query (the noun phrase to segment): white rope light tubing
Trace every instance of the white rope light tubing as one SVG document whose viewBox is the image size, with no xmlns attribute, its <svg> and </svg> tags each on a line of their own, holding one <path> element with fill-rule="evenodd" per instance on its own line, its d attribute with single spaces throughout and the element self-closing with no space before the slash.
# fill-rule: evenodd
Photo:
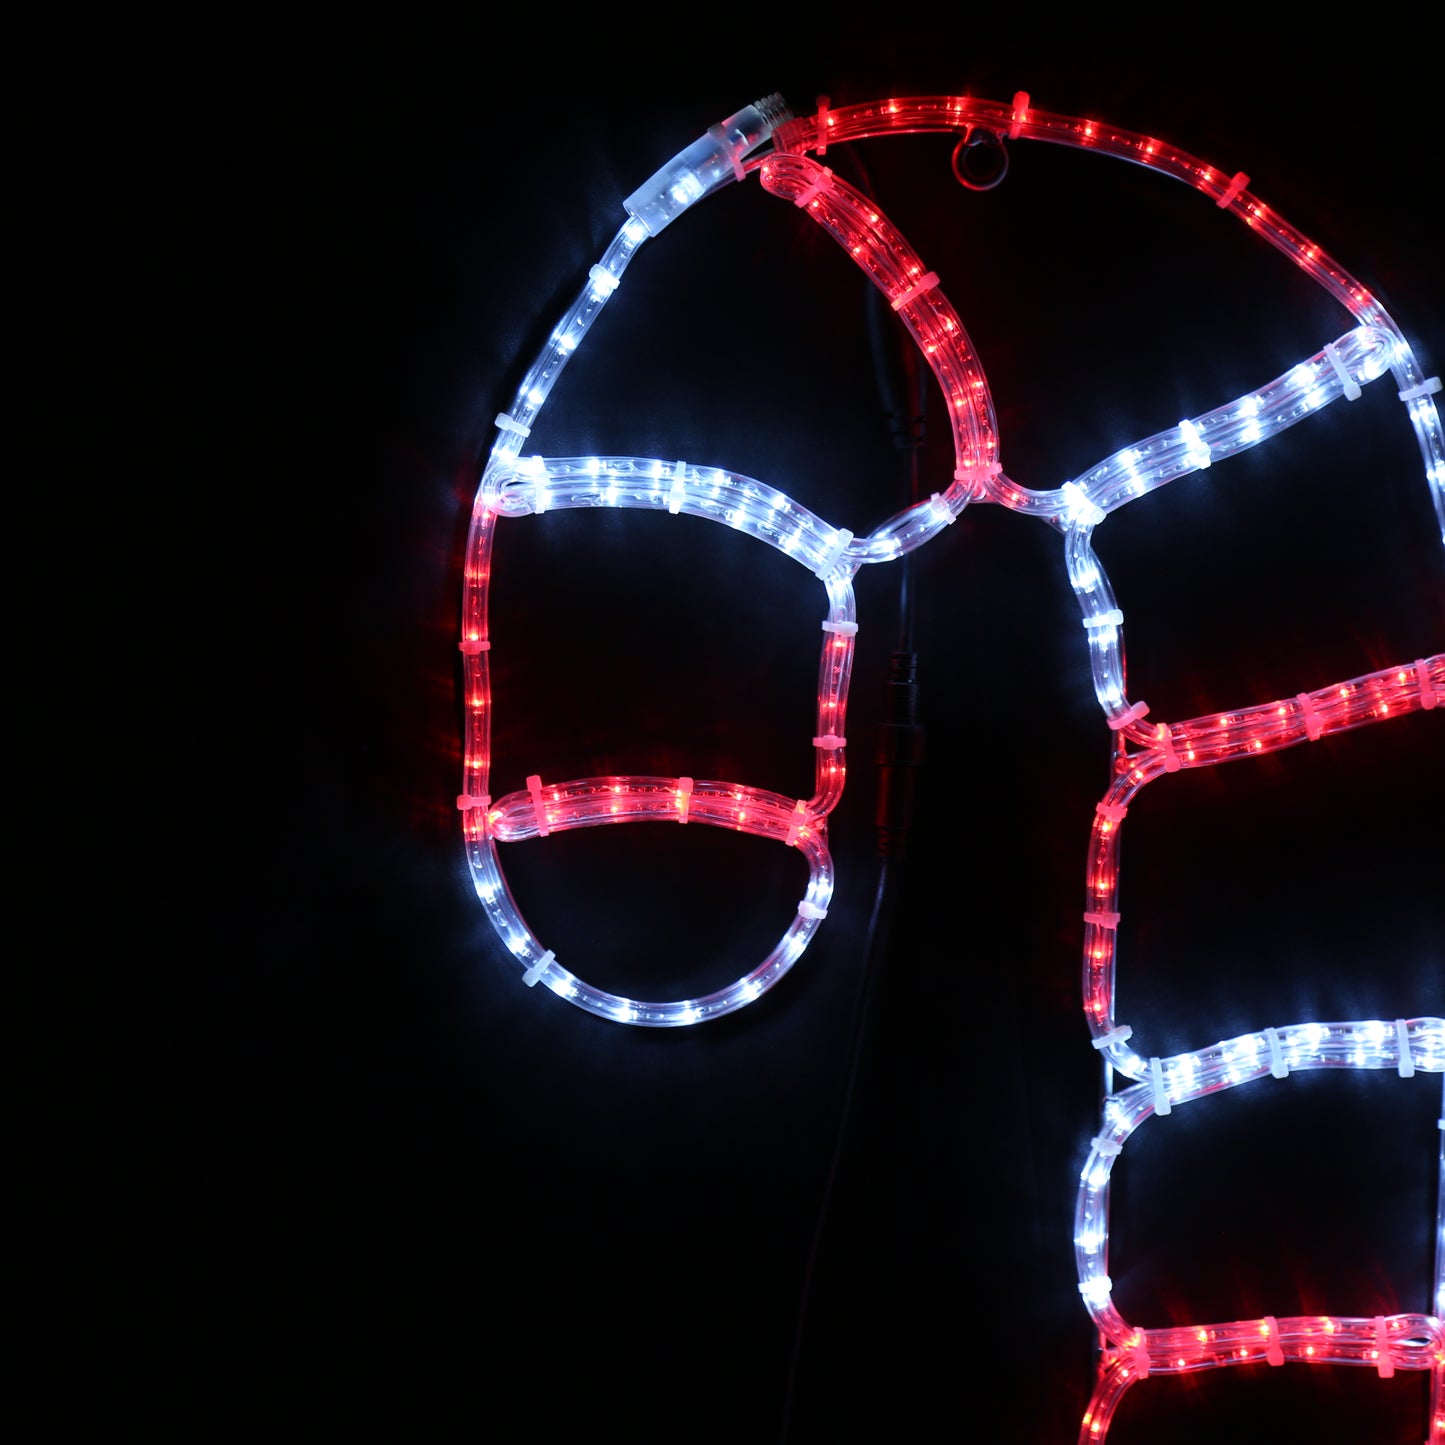
<svg viewBox="0 0 1445 1445">
<path fill-rule="evenodd" d="M 1116 1015 L 1119 842 L 1129 807 L 1142 788 L 1167 773 L 1246 759 L 1437 707 L 1445 697 L 1445 654 L 1436 654 L 1286 698 L 1189 719 L 1162 720 L 1126 691 L 1122 650 L 1124 615 L 1093 547 L 1094 530 L 1126 503 L 1245 451 L 1390 377 L 1418 441 L 1431 498 L 1445 539 L 1445 440 L 1437 404 L 1440 380 L 1426 376 L 1404 335 L 1368 290 L 1249 191 L 1246 174 L 1222 172 L 1158 140 L 1090 120 L 1039 112 L 1022 91 L 1007 104 L 956 96 L 893 99 L 792 117 L 778 95 L 754 103 L 707 132 L 625 200 L 628 217 L 525 377 L 499 429 L 477 491 L 466 554 L 461 643 L 467 716 L 463 790 L 457 800 L 473 882 L 490 921 L 518 962 L 522 978 L 606 1019 L 660 1028 L 687 1025 L 732 1012 L 757 998 L 793 967 L 825 917 L 834 887 L 826 820 L 844 792 L 848 690 L 858 624 L 851 581 L 861 566 L 891 562 L 935 538 L 969 504 L 991 503 L 1039 520 L 1060 533 L 1099 704 L 1118 751 L 1116 778 L 1096 809 L 1088 843 L 1083 938 L 1083 1007 L 1095 1049 L 1131 1084 L 1105 1098 L 1104 1123 L 1081 1173 L 1074 1232 L 1080 1294 L 1106 1345 L 1096 1391 L 1081 1425 L 1081 1442 L 1101 1441 L 1126 1389 L 1141 1378 L 1251 1362 L 1367 1364 L 1385 1378 L 1400 1370 L 1433 1371 L 1431 1441 L 1445 1441 L 1445 1338 L 1438 1261 L 1433 1315 L 1276 1317 L 1142 1330 L 1119 1315 L 1107 1272 L 1108 1186 L 1113 1164 L 1144 1120 L 1219 1090 L 1317 1068 L 1392 1069 L 1402 1078 L 1445 1071 L 1445 1018 L 1280 1024 L 1168 1057 L 1142 1053 Z M 1103 458 L 1055 488 L 1030 489 L 1004 471 L 999 430 L 984 369 L 937 277 L 874 203 L 812 157 L 851 140 L 925 132 L 1051 142 L 1123 158 L 1183 181 L 1273 245 L 1341 304 L 1355 325 L 1254 390 Z M 920 349 L 946 399 L 955 459 L 947 486 L 861 534 L 809 510 L 764 481 L 688 461 L 627 456 L 549 457 L 522 454 L 532 426 L 566 364 L 618 287 L 635 252 L 690 206 L 723 186 L 756 175 L 765 191 L 800 209 L 837 241 L 885 295 Z M 575 508 L 632 508 L 706 518 L 783 552 L 817 575 L 824 590 L 811 797 L 794 799 L 731 781 L 691 777 L 624 776 L 548 782 L 533 773 L 524 791 L 491 798 L 489 580 L 494 535 L 501 521 Z M 584 826 L 662 820 L 732 829 L 799 849 L 809 878 L 795 915 L 772 951 L 729 985 L 707 996 L 668 1001 L 630 999 L 586 984 L 537 939 L 508 892 L 498 846 Z"/>
</svg>

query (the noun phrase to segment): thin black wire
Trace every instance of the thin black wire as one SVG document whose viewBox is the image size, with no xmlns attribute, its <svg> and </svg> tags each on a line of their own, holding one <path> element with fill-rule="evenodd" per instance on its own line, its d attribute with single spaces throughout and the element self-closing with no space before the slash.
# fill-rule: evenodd
<svg viewBox="0 0 1445 1445">
<path fill-rule="evenodd" d="M 864 962 L 853 1014 L 847 1069 L 832 1153 L 819 1204 L 802 1283 L 791 1351 L 781 1420 L 780 1445 L 788 1444 L 811 1293 L 850 1129 L 876 985 L 891 932 L 891 921 L 901 873 L 901 858 L 895 853 L 882 855 L 874 901 L 864 938 Z M 870 285 L 867 310 L 876 381 L 895 444 L 908 455 L 908 502 L 916 502 L 920 496 L 919 471 L 930 375 L 917 353 L 912 337 L 888 328 L 893 317 L 882 308 L 882 297 Z M 913 652 L 915 596 L 912 556 L 907 554 L 899 563 L 897 651 Z M 871 182 L 862 163 L 851 150 L 845 153 L 864 193 L 872 194 Z"/>
<path fill-rule="evenodd" d="M 877 888 L 865 938 L 865 960 L 852 1022 L 848 1067 L 833 1150 L 819 1206 L 803 1278 L 792 1345 L 779 1439 L 780 1445 L 787 1445 L 811 1292 L 851 1122 L 872 999 L 890 929 L 886 924 L 891 919 L 892 907 L 897 894 L 898 860 L 884 857 L 880 865 Z"/>
</svg>

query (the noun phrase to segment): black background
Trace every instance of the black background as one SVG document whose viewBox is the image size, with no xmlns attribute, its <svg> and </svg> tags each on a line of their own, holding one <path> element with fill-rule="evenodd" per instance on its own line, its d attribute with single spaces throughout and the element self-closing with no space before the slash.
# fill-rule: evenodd
<svg viewBox="0 0 1445 1445">
<path fill-rule="evenodd" d="M 96 1344 L 118 1415 L 194 1434 L 369 1426 L 405 1437 L 763 1441 L 796 1441 L 1073 1440 L 1092 1385 L 1094 1338 L 1074 1285 L 1072 1207 L 1101 1084 L 1078 999 L 1084 844 L 1110 754 L 1056 534 L 980 506 L 915 557 L 912 610 L 928 751 L 911 849 L 883 895 L 874 967 L 865 940 L 876 894 L 871 741 L 900 608 L 898 568 L 861 575 L 848 791 L 831 824 L 839 891 L 814 946 L 763 1001 L 703 1028 L 653 1033 L 606 1024 L 521 983 L 474 897 L 460 842 L 459 570 L 472 495 L 496 414 L 622 220 L 621 199 L 716 120 L 775 90 L 799 112 L 894 94 L 966 93 L 1114 122 L 1251 177 L 1251 189 L 1378 293 L 1433 374 L 1445 351 L 1428 54 L 1244 45 L 1237 33 L 992 39 L 978 24 L 892 34 L 851 18 L 786 39 L 702 12 L 683 22 L 510 20 L 457 33 L 356 35 L 270 50 L 224 143 L 239 158 L 214 223 L 229 258 L 207 281 L 206 363 L 248 336 L 233 386 L 188 454 L 187 543 L 158 520 L 147 574 L 166 632 L 152 672 L 155 829 L 145 855 L 146 949 L 117 1015 L 126 1055 L 100 1116 L 124 1163 L 93 1239 Z M 970 195 L 952 181 L 943 137 L 858 147 L 878 201 L 942 279 L 989 372 L 1009 475 L 1038 488 L 1276 376 L 1354 323 L 1280 256 L 1184 186 L 1115 160 L 1019 142 L 998 190 Z M 1439 712 L 1154 784 L 1132 808 L 1123 843 L 1118 1014 L 1144 1053 L 1173 1053 L 1271 1023 L 1443 1013 Z M 821 587 L 780 555 L 687 518 L 561 515 L 500 525 L 493 604 L 496 792 L 607 771 L 722 777 L 807 796 Z M 1387 379 L 1286 437 L 1113 515 L 1096 540 L 1127 619 L 1130 693 L 1169 721 L 1288 695 L 1442 650 L 1444 560 L 1414 438 Z M 543 455 L 613 452 L 720 465 L 764 480 L 861 535 L 908 501 L 908 470 L 881 410 L 864 283 L 832 241 L 753 181 L 724 189 L 645 246 L 545 408 L 531 443 Z M 1428 1308 L 1438 1163 L 1438 1079 L 1340 1071 L 1239 1088 L 1146 1125 L 1116 1167 L 1111 1272 L 1123 1314 L 1144 1326 L 1316 1312 L 1361 1315 Z M 585 980 L 645 997 L 680 997 L 729 982 L 768 951 L 802 895 L 798 859 L 752 838 L 648 826 L 573 833 L 506 851 L 510 883 L 539 937 Z M 1112 1440 L 1418 1441 L 1425 1431 L 1427 1378 L 1288 1366 L 1151 1381 L 1125 1397 Z M 952 460 L 936 408 L 921 459 L 924 490 L 944 490 Z"/>
</svg>

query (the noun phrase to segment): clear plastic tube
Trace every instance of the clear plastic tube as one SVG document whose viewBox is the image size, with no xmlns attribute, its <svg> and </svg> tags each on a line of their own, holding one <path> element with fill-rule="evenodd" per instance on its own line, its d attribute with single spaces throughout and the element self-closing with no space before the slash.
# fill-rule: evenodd
<svg viewBox="0 0 1445 1445">
<path fill-rule="evenodd" d="M 1445 700 L 1445 654 L 1425 657 L 1289 697 L 1182 720 L 1159 719 L 1126 692 L 1122 609 L 1093 545 L 1096 529 L 1127 503 L 1243 453 L 1392 377 L 1419 445 L 1427 484 L 1445 541 L 1445 439 L 1435 398 L 1440 389 L 1372 293 L 1249 191 L 1247 175 L 1220 170 L 1154 138 L 1098 122 L 1036 110 L 1022 92 L 1007 103 L 953 96 L 894 98 L 793 118 L 776 95 L 738 112 L 679 154 L 625 201 L 629 216 L 528 371 L 499 430 L 480 481 L 467 545 L 461 635 L 466 722 L 461 809 L 465 849 L 481 905 L 524 977 L 603 1019 L 655 1027 L 685 1026 L 738 1010 L 774 985 L 801 956 L 826 914 L 834 885 L 826 821 L 845 791 L 847 702 L 858 625 L 852 581 L 860 566 L 891 563 L 937 538 L 970 503 L 990 503 L 1045 523 L 1062 536 L 1064 569 L 1077 597 L 1095 692 L 1115 749 L 1115 779 L 1097 806 L 1087 839 L 1082 976 L 1084 1019 L 1107 1072 L 1130 1082 L 1104 1097 L 1101 1128 L 1082 1167 L 1075 1207 L 1075 1259 L 1081 1298 L 1107 1345 L 1079 1440 L 1102 1441 L 1124 1392 L 1141 1378 L 1242 1364 L 1323 1363 L 1432 1371 L 1432 1439 L 1445 1441 L 1445 1155 L 1443 1151 L 1432 1315 L 1278 1317 L 1142 1329 L 1122 1318 L 1108 1277 L 1109 1187 L 1114 1163 L 1144 1121 L 1219 1091 L 1315 1068 L 1396 1070 L 1402 1079 L 1445 1071 L 1445 1020 L 1435 1016 L 1275 1025 L 1161 1058 L 1119 1020 L 1117 986 L 1121 825 L 1142 788 L 1174 771 L 1248 759 L 1435 707 Z M 1003 470 L 1003 443 L 984 368 L 939 278 L 875 203 L 807 154 L 864 138 L 975 131 L 1099 152 L 1177 178 L 1272 245 L 1344 307 L 1355 326 L 1259 388 L 1124 447 L 1055 487 L 1026 487 Z M 642 243 L 699 200 L 756 172 L 762 188 L 825 229 L 889 301 L 928 364 L 947 406 L 955 458 L 949 483 L 872 528 L 855 530 L 813 512 L 768 483 L 711 466 L 631 455 L 551 457 L 524 454 L 530 430 L 570 357 L 587 337 Z M 815 716 L 813 797 L 799 800 L 728 780 L 617 775 L 547 783 L 533 773 L 524 791 L 490 797 L 492 699 L 487 604 L 496 527 L 564 509 L 637 509 L 703 518 L 780 551 L 817 575 L 825 590 Z M 769 954 L 725 987 L 702 997 L 664 1001 L 630 999 L 589 985 L 547 949 L 525 921 L 501 870 L 500 845 L 573 829 L 643 821 L 723 827 L 799 849 L 809 873 L 796 913 Z"/>
<path fill-rule="evenodd" d="M 1098 525 L 1125 503 L 1271 438 L 1389 372 L 1410 383 L 1409 415 L 1426 451 L 1428 482 L 1437 493 L 1445 482 L 1445 457 L 1434 399 L 1406 342 L 1361 287 L 1248 194 L 1239 176 L 1230 177 L 1148 137 L 1034 110 L 1022 96 L 1009 106 L 954 97 L 899 100 L 826 112 L 827 141 L 984 125 L 1016 139 L 1043 139 L 1099 150 L 1175 175 L 1244 217 L 1363 319 L 1363 323 L 1253 393 L 1124 448 L 1056 489 L 1023 488 L 1001 470 L 996 419 L 983 366 L 937 278 L 874 202 L 801 153 L 820 142 L 819 120 L 792 121 L 775 96 L 728 119 L 628 199 L 632 212 L 523 380 L 511 410 L 498 418 L 499 433 L 481 480 L 467 555 L 462 642 L 468 703 L 463 813 L 469 849 L 484 835 L 490 761 L 491 703 L 486 609 L 495 521 L 572 508 L 638 508 L 701 517 L 733 528 L 784 553 L 821 576 L 829 590 L 829 621 L 847 625 L 827 636 L 819 665 L 815 794 L 804 806 L 819 820 L 838 804 L 846 775 L 843 728 L 856 627 L 849 580 L 859 566 L 897 560 L 939 535 L 970 501 L 989 501 L 1044 521 L 1064 534 L 1066 571 L 1078 597 L 1096 693 L 1111 730 L 1145 750 L 1131 764 L 1135 779 L 1264 751 L 1364 721 L 1370 705 L 1342 709 L 1328 688 L 1316 704 L 1245 709 L 1229 724 L 1147 722 L 1148 707 L 1127 695 L 1123 663 L 1123 614 L 1091 540 Z M 563 369 L 620 283 L 636 250 L 676 213 L 675 209 L 756 168 L 763 187 L 825 227 L 887 296 L 927 360 L 947 400 L 956 455 L 952 482 L 861 537 L 824 519 L 766 483 L 716 468 L 631 456 L 551 458 L 522 454 L 525 438 Z M 562 810 L 563 826 L 651 816 L 643 791 L 598 820 L 569 792 Z M 764 837 L 778 832 L 769 805 L 758 799 L 751 820 Z M 772 133 L 776 147 L 770 155 L 744 161 Z M 1091 989 L 1085 1002 L 1096 1025 L 1105 1017 Z M 698 185 L 675 184 L 691 165 Z"/>
<path fill-rule="evenodd" d="M 1098 152 L 1161 172 L 1194 188 L 1282 253 L 1351 313 L 1360 324 L 1380 329 L 1395 339 L 1390 366 L 1402 397 L 1406 396 L 1442 538 L 1445 542 L 1445 436 L 1434 400 L 1439 381 L 1427 376 L 1397 325 L 1366 287 L 1246 188 L 1249 178 L 1241 172 L 1230 174 L 1155 138 L 1092 119 L 1073 117 L 972 97 L 932 96 L 888 99 L 828 110 L 822 127 L 816 117 L 798 117 L 778 127 L 773 136 L 775 151 L 797 156 L 851 140 L 923 133 L 961 133 L 974 126 L 1014 139 L 1043 141 Z"/>
<path fill-rule="evenodd" d="M 1434 707 L 1434 699 L 1445 694 L 1445 654 L 1406 666 L 1389 669 L 1291 699 L 1175 723 L 1138 727 L 1144 745 L 1139 751 L 1125 754 L 1120 774 L 1098 806 L 1090 833 L 1084 919 L 1083 964 L 1083 1007 L 1094 1040 L 1114 1066 L 1129 1078 L 1142 1078 L 1141 1056 L 1121 1039 L 1101 1045 L 1121 1028 L 1116 1006 L 1119 851 L 1128 806 L 1146 784 L 1172 772 L 1246 759 Z"/>
</svg>

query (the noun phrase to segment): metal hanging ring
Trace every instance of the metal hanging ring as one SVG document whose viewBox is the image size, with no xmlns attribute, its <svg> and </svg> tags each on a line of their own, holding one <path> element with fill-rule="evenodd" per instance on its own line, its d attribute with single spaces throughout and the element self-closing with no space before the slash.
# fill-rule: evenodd
<svg viewBox="0 0 1445 1445">
<path fill-rule="evenodd" d="M 1007 149 L 1002 137 L 994 131 L 970 126 L 964 132 L 952 154 L 952 167 L 955 177 L 965 188 L 975 191 L 986 191 L 996 186 L 1007 174 L 1009 162 Z"/>
</svg>

